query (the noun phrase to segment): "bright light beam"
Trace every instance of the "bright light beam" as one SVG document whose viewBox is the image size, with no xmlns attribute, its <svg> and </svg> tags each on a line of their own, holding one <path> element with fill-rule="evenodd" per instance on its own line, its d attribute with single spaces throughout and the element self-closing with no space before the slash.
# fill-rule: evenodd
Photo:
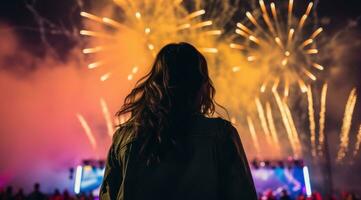
<svg viewBox="0 0 361 200">
<path fill-rule="evenodd" d="M 83 169 L 82 166 L 78 165 L 76 169 L 75 179 L 74 190 L 75 193 L 78 194 L 80 193 L 81 182 L 82 174 Z"/>
<path fill-rule="evenodd" d="M 310 197 L 312 194 L 311 185 L 309 171 L 307 166 L 304 166 L 303 168 L 303 172 L 304 178 L 306 189 L 306 193 L 307 197 Z"/>
</svg>

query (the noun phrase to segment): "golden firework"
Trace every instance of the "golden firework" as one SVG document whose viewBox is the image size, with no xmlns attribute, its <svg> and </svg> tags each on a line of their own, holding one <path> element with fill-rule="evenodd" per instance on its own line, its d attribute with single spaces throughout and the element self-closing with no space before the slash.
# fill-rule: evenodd
<svg viewBox="0 0 361 200">
<path fill-rule="evenodd" d="M 88 68 L 93 70 L 103 66 L 107 66 L 107 70 L 102 70 L 100 80 L 104 81 L 110 78 L 114 74 L 127 74 L 127 79 L 132 81 L 135 73 L 133 69 L 141 67 L 144 71 L 145 66 L 149 66 L 152 59 L 159 50 L 166 44 L 173 42 L 189 42 L 193 44 L 201 51 L 207 54 L 214 54 L 219 51 L 214 45 L 215 37 L 221 34 L 222 30 L 213 28 L 213 21 L 208 19 L 204 20 L 205 10 L 201 9 L 190 12 L 182 5 L 182 1 L 177 0 L 171 1 L 144 1 L 114 0 L 115 5 L 121 9 L 120 14 L 124 15 L 122 20 L 115 19 L 119 13 L 112 12 L 110 17 L 99 16 L 88 12 L 81 11 L 80 15 L 88 21 L 86 21 L 87 29 L 93 30 L 81 30 L 80 34 L 86 36 L 93 37 L 90 43 L 93 47 L 83 48 L 83 54 L 93 54 L 94 61 L 88 65 Z"/>
<path fill-rule="evenodd" d="M 247 55 L 247 61 L 253 63 L 254 67 L 263 70 L 267 76 L 260 85 L 260 91 L 265 92 L 268 85 L 281 84 L 284 91 L 283 96 L 289 96 L 290 84 L 294 83 L 298 84 L 302 92 L 306 92 L 307 88 L 306 83 L 310 81 L 316 81 L 316 71 L 323 70 L 323 66 L 316 62 L 316 56 L 318 51 L 315 40 L 322 31 L 321 27 L 311 32 L 306 31 L 311 27 L 306 23 L 313 6 L 312 2 L 309 3 L 303 15 L 299 19 L 293 12 L 294 5 L 293 0 L 289 0 L 287 13 L 286 15 L 278 8 L 274 2 L 270 3 L 268 7 L 263 0 L 259 0 L 260 11 L 246 12 L 246 21 L 237 23 L 235 33 L 239 36 L 230 44 L 230 48 L 238 50 Z"/>
</svg>

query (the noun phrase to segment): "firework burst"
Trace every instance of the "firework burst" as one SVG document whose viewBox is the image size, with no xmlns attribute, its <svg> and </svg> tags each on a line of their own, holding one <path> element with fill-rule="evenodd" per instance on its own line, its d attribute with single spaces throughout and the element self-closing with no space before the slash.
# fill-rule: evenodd
<svg viewBox="0 0 361 200">
<path fill-rule="evenodd" d="M 309 116 L 308 121 L 310 125 L 312 153 L 316 157 L 317 149 L 321 156 L 324 141 L 325 111 L 327 86 L 322 90 L 321 109 L 319 116 L 319 138 L 317 138 L 313 97 L 309 82 L 315 81 L 317 72 L 325 68 L 316 62 L 318 51 L 315 41 L 321 32 L 322 28 L 312 29 L 312 24 L 307 21 L 313 6 L 312 2 L 307 5 L 303 15 L 299 18 L 293 13 L 294 5 L 293 0 L 289 0 L 287 12 L 278 9 L 275 3 L 267 5 L 263 0 L 259 0 L 260 10 L 253 12 L 246 12 L 246 20 L 237 23 L 236 35 L 242 37 L 232 38 L 232 44 L 228 35 L 223 34 L 221 41 L 218 36 L 222 34 L 222 30 L 215 28 L 215 21 L 207 19 L 206 10 L 196 6 L 190 12 L 182 1 L 143 1 L 115 0 L 115 5 L 120 9 L 121 17 L 116 12 L 111 12 L 110 16 L 102 14 L 97 15 L 87 12 L 79 13 L 85 20 L 86 30 L 81 30 L 80 34 L 90 38 L 89 47 L 83 49 L 83 53 L 90 56 L 93 62 L 88 65 L 89 70 L 100 70 L 100 80 L 104 81 L 117 74 L 124 75 L 124 81 L 134 80 L 138 74 L 142 74 L 150 64 L 158 50 L 167 43 L 184 41 L 192 43 L 201 51 L 207 55 L 217 54 L 215 63 L 210 62 L 210 72 L 220 92 L 220 103 L 230 108 L 233 115 L 232 122 L 242 121 L 237 118 L 239 107 L 245 108 L 248 112 L 246 123 L 242 124 L 242 128 L 247 127 L 251 134 L 251 139 L 258 157 L 263 149 L 263 140 L 257 129 L 264 131 L 265 144 L 279 148 L 280 141 L 287 139 L 295 156 L 302 156 L 300 136 L 301 131 L 297 129 L 298 120 L 287 102 L 287 98 L 290 94 L 290 90 L 297 83 L 301 91 L 307 94 Z M 106 102 L 101 99 L 101 104 L 109 135 L 114 131 Z M 261 92 L 272 91 L 272 98 L 260 100 L 267 95 L 262 94 L 254 101 L 254 92 L 259 86 Z M 229 60 L 235 61 L 234 56 L 247 62 L 233 66 L 229 69 L 216 70 L 221 67 L 229 67 Z M 351 124 L 345 119 L 342 138 L 343 144 L 347 139 L 347 128 Z M 354 109 L 349 106 L 347 116 Z M 79 119 L 84 126 L 83 118 L 79 115 Z M 277 155 L 281 155 L 281 149 L 277 149 Z M 242 100 L 242 95 L 247 96 L 246 100 Z M 233 92 L 237 95 L 228 95 Z M 249 106 L 251 101 L 254 106 Z M 267 74 L 266 78 L 261 74 Z"/>
<path fill-rule="evenodd" d="M 96 30 L 81 30 L 80 34 L 86 36 L 92 37 L 91 43 L 95 46 L 83 49 L 83 54 L 95 54 L 95 60 L 87 66 L 90 69 L 95 69 L 101 66 L 106 66 L 107 70 L 104 70 L 100 77 L 101 82 L 109 79 L 113 74 L 117 73 L 117 67 L 128 68 L 127 79 L 132 80 L 140 67 L 149 66 L 151 60 L 159 50 L 163 46 L 168 43 L 185 41 L 193 44 L 202 52 L 209 54 L 214 54 L 218 52 L 218 48 L 213 47 L 215 36 L 221 35 L 222 30 L 213 28 L 213 20 L 203 20 L 206 11 L 201 9 L 190 12 L 182 5 L 182 1 L 177 0 L 171 1 L 140 1 L 114 0 L 115 4 L 120 9 L 124 19 L 119 21 L 109 17 L 103 17 L 83 11 L 79 14 L 89 21 L 88 26 Z M 121 52 L 123 56 L 113 51 Z M 114 13 L 115 16 L 120 13 Z"/>
<path fill-rule="evenodd" d="M 310 2 L 301 18 L 298 18 L 293 12 L 294 5 L 293 0 L 289 0 L 287 13 L 283 14 L 273 1 L 268 7 L 263 0 L 259 0 L 260 11 L 246 12 L 246 19 L 244 23 L 238 22 L 235 32 L 241 37 L 230 44 L 230 48 L 242 51 L 247 57 L 247 61 L 254 63 L 254 65 L 263 69 L 268 75 L 260 86 L 260 91 L 264 93 L 268 85 L 275 85 L 282 84 L 283 92 L 284 96 L 288 96 L 291 84 L 297 82 L 302 92 L 307 92 L 307 87 L 305 83 L 316 80 L 316 71 L 323 70 L 323 66 L 316 62 L 316 56 L 318 52 L 315 41 L 317 37 L 323 29 L 319 28 L 309 33 L 306 31 L 310 28 L 308 25 L 307 20 L 314 4 Z"/>
</svg>

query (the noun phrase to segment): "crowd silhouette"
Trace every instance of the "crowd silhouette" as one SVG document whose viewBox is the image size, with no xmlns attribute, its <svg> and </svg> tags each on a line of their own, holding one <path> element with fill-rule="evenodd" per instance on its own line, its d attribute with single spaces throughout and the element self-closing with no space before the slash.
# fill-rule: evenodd
<svg viewBox="0 0 361 200">
<path fill-rule="evenodd" d="M 65 190 L 61 193 L 59 189 L 55 189 L 53 193 L 47 194 L 41 191 L 40 183 L 35 183 L 33 189 L 29 194 L 25 194 L 21 188 L 15 192 L 11 186 L 9 186 L 3 189 L 0 188 L 0 200 L 97 200 L 98 198 L 91 193 L 87 194 L 81 193 L 83 194 L 75 195 L 71 194 L 69 191 Z M 281 190 L 280 194 L 276 195 L 271 191 L 267 191 L 258 194 L 260 200 L 361 200 L 361 198 L 354 193 L 346 192 L 341 192 L 340 194 L 326 197 L 322 197 L 320 193 L 314 192 L 309 198 L 304 194 L 300 194 L 296 197 L 291 197 L 286 190 Z"/>
<path fill-rule="evenodd" d="M 93 196 L 92 193 L 86 194 L 83 193 L 78 195 L 71 195 L 69 191 L 65 190 L 61 193 L 59 189 L 55 189 L 55 191 L 51 194 L 47 194 L 41 191 L 40 184 L 35 182 L 34 186 L 33 191 L 26 195 L 21 187 L 17 192 L 13 192 L 13 187 L 9 186 L 4 189 L 0 189 L 0 200 L 93 200 L 98 199 Z"/>
<path fill-rule="evenodd" d="M 298 195 L 295 197 L 291 197 L 286 190 L 282 190 L 280 194 L 276 196 L 272 191 L 267 191 L 259 194 L 259 200 L 361 200 L 356 194 L 348 192 L 343 192 L 339 195 L 335 195 L 324 197 L 318 192 L 316 192 L 312 193 L 312 195 L 308 197 L 307 195 L 302 193 Z"/>
</svg>

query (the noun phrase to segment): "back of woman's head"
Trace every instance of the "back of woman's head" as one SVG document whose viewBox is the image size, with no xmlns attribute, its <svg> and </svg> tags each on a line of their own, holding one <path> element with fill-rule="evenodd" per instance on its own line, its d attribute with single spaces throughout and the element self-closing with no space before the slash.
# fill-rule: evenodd
<svg viewBox="0 0 361 200">
<path fill-rule="evenodd" d="M 165 46 L 160 50 L 156 57 L 152 67 L 149 73 L 137 82 L 137 85 L 125 99 L 124 104 L 121 109 L 117 112 L 117 117 L 129 113 L 131 117 L 121 126 L 130 128 L 128 134 L 145 139 L 144 147 L 152 148 L 162 143 L 165 138 L 171 138 L 176 135 L 180 127 L 186 127 L 191 115 L 198 114 L 208 115 L 214 113 L 215 108 L 213 98 L 214 98 L 215 90 L 209 77 L 207 63 L 205 57 L 194 47 L 187 43 L 173 43 Z"/>
</svg>

